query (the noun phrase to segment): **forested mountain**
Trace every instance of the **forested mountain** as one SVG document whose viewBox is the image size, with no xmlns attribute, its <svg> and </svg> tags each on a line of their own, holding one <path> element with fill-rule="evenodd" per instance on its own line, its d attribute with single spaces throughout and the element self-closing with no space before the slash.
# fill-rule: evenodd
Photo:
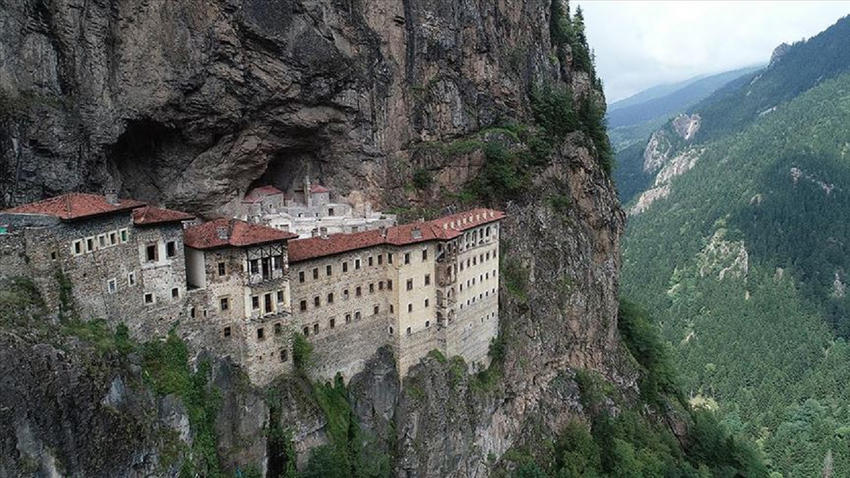
<svg viewBox="0 0 850 478">
<path fill-rule="evenodd" d="M 733 81 L 683 114 L 666 123 L 648 142 L 621 152 L 617 175 L 621 196 L 627 198 L 630 218 L 624 243 L 623 294 L 646 305 L 662 324 L 662 335 L 674 351 L 691 403 L 719 409 L 730 429 L 756 440 L 773 472 L 782 477 L 850 476 L 850 359 L 847 275 L 850 270 L 850 41 L 850 18 L 844 18 L 819 35 L 789 47 L 763 70 Z"/>
<path fill-rule="evenodd" d="M 694 105 L 731 81 L 760 69 L 762 67 L 748 67 L 709 76 L 700 76 L 675 84 L 655 86 L 623 100 L 610 104 L 608 110 L 607 119 L 612 141 L 617 149 L 624 149 L 647 138 L 652 132 L 660 127 L 675 114 L 681 112 Z"/>
</svg>

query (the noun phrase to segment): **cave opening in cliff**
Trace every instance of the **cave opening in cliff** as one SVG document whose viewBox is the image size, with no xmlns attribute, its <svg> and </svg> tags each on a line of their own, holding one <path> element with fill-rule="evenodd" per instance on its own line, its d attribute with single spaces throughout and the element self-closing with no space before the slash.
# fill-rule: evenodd
<svg viewBox="0 0 850 478">
<path fill-rule="evenodd" d="M 307 146 L 281 149 L 271 157 L 264 173 L 252 183 L 249 189 L 270 185 L 274 186 L 283 191 L 291 191 L 300 187 L 305 176 L 309 177 L 315 184 L 322 181 L 322 172 L 319 165 L 317 149 Z"/>
<path fill-rule="evenodd" d="M 107 163 L 112 170 L 122 196 L 147 201 L 157 201 L 173 181 L 179 180 L 185 168 L 201 150 L 190 144 L 178 130 L 148 119 L 130 121 L 116 143 L 107 152 Z"/>
</svg>

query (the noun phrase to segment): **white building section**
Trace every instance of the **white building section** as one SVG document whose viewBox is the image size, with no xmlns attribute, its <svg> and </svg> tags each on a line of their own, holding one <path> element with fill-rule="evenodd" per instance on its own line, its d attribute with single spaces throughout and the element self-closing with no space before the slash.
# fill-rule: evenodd
<svg viewBox="0 0 850 478">
<path fill-rule="evenodd" d="M 301 238 L 306 238 L 329 234 L 348 233 L 391 227 L 397 224 L 395 215 L 372 211 L 371 205 L 365 204 L 353 206 L 344 202 L 331 202 L 331 191 L 323 186 L 311 183 L 309 178 L 305 177 L 302 186 L 288 194 L 272 186 L 264 186 L 251 190 L 242 201 L 242 211 L 240 218 L 247 221 L 261 224 L 296 234 Z"/>
</svg>

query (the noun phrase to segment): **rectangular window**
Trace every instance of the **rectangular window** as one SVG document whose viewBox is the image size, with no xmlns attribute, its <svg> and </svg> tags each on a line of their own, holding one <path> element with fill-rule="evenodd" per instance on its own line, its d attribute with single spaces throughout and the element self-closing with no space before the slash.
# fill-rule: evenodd
<svg viewBox="0 0 850 478">
<path fill-rule="evenodd" d="M 106 239 L 106 235 L 104 234 L 99 234 L 97 237 L 99 247 L 104 249 L 107 245 Z"/>
<path fill-rule="evenodd" d="M 259 297 L 257 296 L 252 296 L 251 301 L 252 299 L 252 309 L 255 310 L 259 309 L 260 307 Z"/>
<path fill-rule="evenodd" d="M 171 293 L 172 298 L 179 298 L 179 288 L 172 288 Z"/>
<path fill-rule="evenodd" d="M 136 283 L 136 277 L 135 272 L 132 272 L 128 273 L 128 285 L 131 286 L 135 285 Z"/>
<path fill-rule="evenodd" d="M 348 298 L 349 300 L 349 290 L 347 289 L 346 288 L 343 292 L 343 298 L 347 300 Z"/>
<path fill-rule="evenodd" d="M 351 321 L 351 314 L 346 314 L 345 317 L 345 321 L 346 323 L 350 323 Z"/>
<path fill-rule="evenodd" d="M 251 274 L 255 274 L 259 273 L 259 261 L 258 259 L 254 259 L 249 261 L 249 273 Z"/>
<path fill-rule="evenodd" d="M 368 258 L 368 264 L 370 267 L 373 266 L 373 258 L 374 257 L 370 256 Z"/>
<path fill-rule="evenodd" d="M 317 323 L 313 325 L 313 333 L 314 335 L 319 333 L 319 324 Z"/>
<path fill-rule="evenodd" d="M 166 243 L 166 254 L 168 258 L 175 257 L 177 254 L 177 250 L 175 241 L 170 241 Z"/>
<path fill-rule="evenodd" d="M 299 274 L 299 281 L 300 283 L 304 283 L 305 281 L 305 275 L 304 271 L 300 271 Z"/>
<path fill-rule="evenodd" d="M 387 288 L 388 290 L 392 290 L 393 288 L 393 282 L 392 280 L 388 280 L 387 283 Z"/>
<path fill-rule="evenodd" d="M 232 333 L 231 332 L 231 327 L 224 327 L 223 332 L 224 337 L 227 338 L 231 337 Z"/>
<path fill-rule="evenodd" d="M 114 294 L 117 290 L 117 282 L 115 278 L 108 280 L 108 291 L 110 294 Z"/>
<path fill-rule="evenodd" d="M 427 249 L 423 249 L 422 252 L 422 261 L 427 261 L 428 259 L 428 251 Z"/>
<path fill-rule="evenodd" d="M 383 282 L 385 281 L 379 281 L 379 290 L 384 290 L 385 283 Z"/>
<path fill-rule="evenodd" d="M 381 254 L 380 253 L 377 257 L 377 261 L 378 265 L 382 265 L 383 263 L 383 255 Z"/>
<path fill-rule="evenodd" d="M 408 304 L 408 311 L 409 313 L 413 311 L 413 304 L 411 303 L 412 304 Z"/>
<path fill-rule="evenodd" d="M 153 262 L 157 261 L 158 257 L 158 248 L 156 243 L 146 245 L 146 262 Z"/>
<path fill-rule="evenodd" d="M 221 298 L 220 301 L 220 309 L 221 311 L 225 311 L 229 310 L 229 299 L 227 298 Z"/>
<path fill-rule="evenodd" d="M 374 315 L 378 315 L 379 313 L 379 305 L 375 305 L 373 308 L 373 313 Z"/>
<path fill-rule="evenodd" d="M 429 307 L 429 299 L 426 298 L 424 301 L 424 307 L 427 308 Z"/>
<path fill-rule="evenodd" d="M 277 302 L 279 303 L 283 303 L 284 301 L 284 292 L 282 291 L 277 291 Z"/>
<path fill-rule="evenodd" d="M 404 256 L 404 263 L 405 265 L 410 264 L 410 253 L 405 253 Z"/>
<path fill-rule="evenodd" d="M 316 307 L 320 307 L 320 299 L 317 295 L 315 298 L 314 296 L 314 306 Z"/>
<path fill-rule="evenodd" d="M 152 293 L 148 293 L 144 294 L 144 300 L 145 304 L 153 304 L 154 302 L 154 297 Z"/>
<path fill-rule="evenodd" d="M 374 293 L 375 291 L 375 285 L 374 283 L 370 283 L 369 286 L 369 291 L 370 293 Z"/>
<path fill-rule="evenodd" d="M 307 309 L 307 301 L 305 300 L 301 300 L 300 303 L 300 310 L 302 311 L 306 311 Z"/>
<path fill-rule="evenodd" d="M 279 354 L 281 363 L 282 362 L 287 362 L 288 360 L 288 351 L 285 349 L 280 349 L 280 353 Z"/>
<path fill-rule="evenodd" d="M 343 262 L 342 265 L 342 271 L 345 272 L 343 273 L 348 272 L 348 264 L 347 262 Z"/>
<path fill-rule="evenodd" d="M 266 314 L 270 314 L 274 312 L 272 297 L 272 293 L 267 293 L 263 295 L 264 303 L 264 313 Z"/>
<path fill-rule="evenodd" d="M 413 290 L 413 279 L 408 279 L 406 285 L 408 291 L 409 291 Z"/>
<path fill-rule="evenodd" d="M 327 276 L 331 276 L 332 274 L 332 267 L 331 265 L 327 265 L 326 268 L 326 274 Z"/>
<path fill-rule="evenodd" d="M 361 318 L 361 313 L 360 311 L 356 311 L 355 314 L 355 320 L 360 320 Z"/>
<path fill-rule="evenodd" d="M 327 302 L 328 304 L 332 304 L 334 300 L 334 295 L 333 293 L 329 293 L 327 296 Z"/>
<path fill-rule="evenodd" d="M 117 232 L 114 231 L 110 232 L 108 236 L 110 245 L 114 245 L 118 244 L 118 237 Z"/>
<path fill-rule="evenodd" d="M 195 318 L 196 316 L 196 309 L 195 307 L 191 307 L 190 310 L 190 316 L 191 318 Z"/>
<path fill-rule="evenodd" d="M 257 332 L 257 340 L 261 340 L 260 341 L 264 340 L 265 337 L 264 332 L 264 328 L 258 328 L 256 334 Z"/>
<path fill-rule="evenodd" d="M 74 255 L 80 255 L 83 253 L 82 246 L 82 240 L 77 240 L 73 242 L 72 251 Z"/>
<path fill-rule="evenodd" d="M 128 230 L 126 229 L 120 229 L 119 232 L 120 239 L 122 243 L 126 243 L 128 240 Z"/>
<path fill-rule="evenodd" d="M 220 276 L 224 276 L 226 273 L 226 266 L 224 262 L 219 262 L 217 268 L 218 266 L 218 275 Z"/>
<path fill-rule="evenodd" d="M 356 297 L 360 297 L 362 296 L 362 292 L 361 287 L 358 286 L 356 289 Z"/>
<path fill-rule="evenodd" d="M 394 314 L 394 305 L 390 304 L 390 308 L 389 312 L 390 314 Z"/>
<path fill-rule="evenodd" d="M 335 327 L 335 319 L 333 318 L 332 317 L 329 321 L 329 327 L 330 329 L 334 329 Z"/>
<path fill-rule="evenodd" d="M 426 274 L 425 277 L 424 282 L 426 286 L 431 284 L 431 278 L 430 274 Z"/>
<path fill-rule="evenodd" d="M 282 324 L 280 323 L 275 323 L 274 326 L 274 334 L 277 335 L 281 335 L 282 333 Z"/>
<path fill-rule="evenodd" d="M 314 280 L 319 278 L 319 273 L 318 268 L 314 268 L 313 271 L 313 278 Z"/>
<path fill-rule="evenodd" d="M 361 264 L 360 259 L 356 259 L 355 262 L 355 270 L 359 270 L 361 268 Z"/>
<path fill-rule="evenodd" d="M 86 238 L 85 240 L 86 248 L 86 252 L 88 253 L 93 252 L 94 248 L 94 238 Z"/>
<path fill-rule="evenodd" d="M 393 264 L 393 255 L 392 253 L 388 253 L 387 256 L 387 260 L 388 264 Z"/>
<path fill-rule="evenodd" d="M 411 333 L 411 327 L 407 327 L 406 332 L 407 335 L 410 335 Z"/>
</svg>

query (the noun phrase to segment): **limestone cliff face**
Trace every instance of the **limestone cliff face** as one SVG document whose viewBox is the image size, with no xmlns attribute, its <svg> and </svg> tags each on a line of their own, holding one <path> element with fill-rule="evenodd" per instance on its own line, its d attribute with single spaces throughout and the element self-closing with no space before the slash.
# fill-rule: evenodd
<svg viewBox="0 0 850 478">
<path fill-rule="evenodd" d="M 530 122 L 529 92 L 540 81 L 558 82 L 570 88 L 576 101 L 595 92 L 588 73 L 571 70 L 569 49 L 554 49 L 549 36 L 550 0 L 294 0 L 58 1 L 16 0 L 0 10 L 0 182 L 3 205 L 69 190 L 118 187 L 127 195 L 208 216 L 228 213 L 250 185 L 271 183 L 283 188 L 307 174 L 354 200 L 369 200 L 376 206 L 455 206 L 453 196 L 487 161 L 479 151 L 449 157 L 422 153 L 421 143 L 446 143 L 511 120 Z M 621 351 L 616 328 L 619 239 L 625 222 L 611 181 L 599 165 L 581 132 L 573 134 L 551 154 L 546 165 L 533 173 L 530 190 L 497 206 L 507 211 L 503 249 L 525 285 L 521 294 L 502 286 L 500 320 L 506 348 L 502 376 L 496 386 L 481 393 L 466 377 L 456 384 L 444 363 L 429 358 L 410 375 L 424 399 L 399 388 L 383 354 L 364 376 L 352 378 L 350 397 L 362 425 L 395 446 L 399 476 L 487 476 L 497 458 L 511 447 L 538 440 L 540 429 L 555 434 L 567 420 L 584 418 L 573 376 L 576 369 L 595 369 L 627 394 L 636 390 L 636 371 Z M 224 464 L 267 464 L 264 428 L 270 415 L 261 392 L 238 390 L 222 399 L 219 452 Z M 302 453 L 327 440 L 318 411 L 293 399 L 278 419 L 295 430 L 296 449 Z M 127 451 L 97 470 L 112 476 L 133 476 L 134 452 Z M 429 191 L 410 192 L 411 175 L 421 167 L 433 172 L 437 182 Z M 110 380 L 90 385 L 105 394 Z M 81 432 L 84 422 L 68 428 Z M 127 375 L 114 369 L 111 378 Z"/>
<path fill-rule="evenodd" d="M 3 103 L 0 149 L 0 199 L 4 205 L 75 189 L 97 190 L 115 186 L 128 195 L 210 215 L 225 212 L 255 181 L 285 185 L 307 172 L 340 191 L 380 203 L 388 187 L 401 186 L 396 166 L 408 159 L 411 145 L 423 139 L 440 140 L 465 135 L 527 110 L 525 93 L 532 78 L 557 77 L 561 69 L 550 61 L 547 1 L 406 0 L 402 1 L 248 0 L 145 2 L 118 0 L 112 2 L 16 0 L 0 11 L 0 97 Z M 589 83 L 580 76 L 565 79 L 587 94 Z"/>
</svg>

